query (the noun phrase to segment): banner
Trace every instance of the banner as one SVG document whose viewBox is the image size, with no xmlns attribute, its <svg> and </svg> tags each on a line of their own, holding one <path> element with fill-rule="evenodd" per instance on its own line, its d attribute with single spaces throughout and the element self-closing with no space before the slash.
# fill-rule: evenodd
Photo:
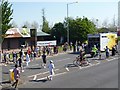
<svg viewBox="0 0 120 90">
<path fill-rule="evenodd" d="M 56 45 L 56 40 L 52 41 L 39 41 L 37 42 L 37 46 L 45 46 Z"/>
</svg>

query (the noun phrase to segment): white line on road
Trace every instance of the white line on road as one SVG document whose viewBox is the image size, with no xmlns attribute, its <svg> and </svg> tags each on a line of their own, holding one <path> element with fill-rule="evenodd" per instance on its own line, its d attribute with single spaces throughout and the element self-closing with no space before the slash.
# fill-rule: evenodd
<svg viewBox="0 0 120 90">
<path fill-rule="evenodd" d="M 94 60 L 98 63 L 100 63 L 100 61 L 96 60 Z"/>
<path fill-rule="evenodd" d="M 64 58 L 66 59 L 57 60 L 56 62 L 64 61 L 65 60 L 69 60 L 71 58 Z"/>
<path fill-rule="evenodd" d="M 68 73 L 66 72 L 61 72 L 63 73 L 59 73 L 52 76 L 57 76 Z M 48 77 L 45 77 L 37 79 L 38 80 L 48 79 L 46 78 Z"/>
<path fill-rule="evenodd" d="M 117 59 L 119 58 L 115 58 L 111 59 L 105 59 L 108 61 L 112 61 Z"/>
<path fill-rule="evenodd" d="M 23 67 L 23 68 L 27 68 L 40 65 L 41 64 L 33 64 L 35 65 L 31 65 Z"/>
<path fill-rule="evenodd" d="M 28 76 L 29 77 L 34 77 L 36 75 L 36 76 L 39 75 L 49 73 L 49 71 L 45 71 L 47 72 L 40 73 Z M 53 70 L 56 71 L 60 69 L 58 69 Z"/>
<path fill-rule="evenodd" d="M 68 71 L 69 71 L 68 67 L 64 68 Z"/>
<path fill-rule="evenodd" d="M 36 80 L 37 76 L 36 74 L 33 79 L 34 80 Z"/>
</svg>

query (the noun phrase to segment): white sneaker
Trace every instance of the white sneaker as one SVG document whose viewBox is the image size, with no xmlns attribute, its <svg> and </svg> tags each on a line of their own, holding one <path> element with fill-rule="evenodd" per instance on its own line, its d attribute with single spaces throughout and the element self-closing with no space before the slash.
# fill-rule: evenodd
<svg viewBox="0 0 120 90">
<path fill-rule="evenodd" d="M 24 70 L 21 71 L 24 72 Z"/>
</svg>

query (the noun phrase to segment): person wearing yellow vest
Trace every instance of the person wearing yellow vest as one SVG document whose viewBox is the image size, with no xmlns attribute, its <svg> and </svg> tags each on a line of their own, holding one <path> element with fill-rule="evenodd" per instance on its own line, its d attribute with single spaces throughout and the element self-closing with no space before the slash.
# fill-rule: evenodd
<svg viewBox="0 0 120 90">
<path fill-rule="evenodd" d="M 98 49 L 97 48 L 95 44 L 93 48 L 92 46 L 92 53 L 93 53 L 92 57 L 95 57 L 97 54 Z"/>
</svg>

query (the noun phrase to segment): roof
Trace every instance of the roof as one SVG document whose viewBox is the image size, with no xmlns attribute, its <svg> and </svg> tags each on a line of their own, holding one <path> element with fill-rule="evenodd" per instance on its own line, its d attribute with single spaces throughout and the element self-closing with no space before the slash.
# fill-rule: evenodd
<svg viewBox="0 0 120 90">
<path fill-rule="evenodd" d="M 8 29 L 6 33 L 7 36 L 4 38 L 15 38 L 22 37 L 21 33 L 20 33 L 18 28 L 10 28 L 12 29 Z"/>
<path fill-rule="evenodd" d="M 37 36 L 50 36 L 50 34 L 48 34 L 42 31 L 37 31 Z"/>
<path fill-rule="evenodd" d="M 30 29 L 26 28 L 19 28 L 21 29 L 17 28 L 11 28 L 7 30 L 6 35 L 8 35 L 4 38 L 17 38 L 24 37 L 22 38 L 27 37 L 31 37 L 30 34 Z M 50 34 L 48 34 L 42 31 L 37 31 L 37 36 L 50 36 Z"/>
<path fill-rule="evenodd" d="M 27 28 L 22 28 L 21 27 L 20 32 L 23 38 L 24 37 L 30 37 L 29 29 Z"/>
</svg>

